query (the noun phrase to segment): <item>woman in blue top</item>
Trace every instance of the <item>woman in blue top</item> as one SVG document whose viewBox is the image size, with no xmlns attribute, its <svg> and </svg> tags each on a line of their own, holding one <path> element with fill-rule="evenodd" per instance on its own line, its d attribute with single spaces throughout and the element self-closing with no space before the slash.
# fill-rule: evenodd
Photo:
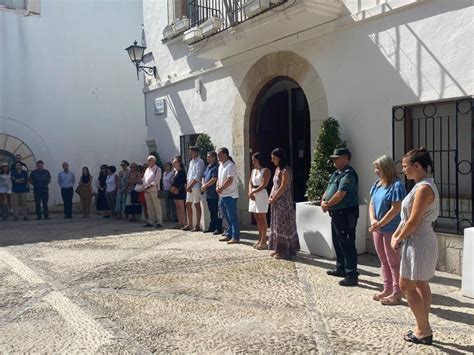
<svg viewBox="0 0 474 355">
<path fill-rule="evenodd" d="M 401 300 L 402 293 L 399 286 L 400 264 L 400 256 L 398 251 L 392 249 L 390 244 L 392 236 L 400 222 L 400 216 L 401 204 L 406 194 L 404 184 L 399 180 L 396 166 L 391 157 L 383 156 L 373 162 L 375 173 L 379 178 L 374 184 L 370 192 L 371 200 L 369 209 L 371 224 L 369 231 L 373 233 L 375 248 L 380 260 L 384 282 L 384 286 L 382 292 L 374 294 L 373 299 L 387 305 L 398 304 Z"/>
</svg>

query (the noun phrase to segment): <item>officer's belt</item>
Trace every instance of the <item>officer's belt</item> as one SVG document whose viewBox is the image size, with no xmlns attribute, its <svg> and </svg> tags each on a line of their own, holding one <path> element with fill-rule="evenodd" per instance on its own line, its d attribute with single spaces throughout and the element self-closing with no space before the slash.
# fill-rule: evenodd
<svg viewBox="0 0 474 355">
<path fill-rule="evenodd" d="M 330 210 L 328 211 L 330 216 L 341 215 L 358 214 L 359 212 L 359 207 L 349 207 L 351 208 L 347 208 L 336 210 Z"/>
</svg>

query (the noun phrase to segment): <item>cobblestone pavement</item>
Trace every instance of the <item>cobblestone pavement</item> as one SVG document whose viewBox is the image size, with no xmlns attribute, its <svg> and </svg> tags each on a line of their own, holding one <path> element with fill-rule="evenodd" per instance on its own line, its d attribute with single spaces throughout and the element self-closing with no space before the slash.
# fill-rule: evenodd
<svg viewBox="0 0 474 355">
<path fill-rule="evenodd" d="M 381 287 L 377 262 L 373 256 L 361 256 L 361 287 L 345 289 L 337 286 L 337 280 L 326 275 L 326 270 L 334 265 L 332 261 L 300 255 L 295 262 L 272 259 L 267 251 L 257 251 L 250 247 L 256 237 L 253 232 L 243 233 L 243 243 L 231 246 L 218 242 L 216 236 L 171 230 L 144 230 L 141 225 L 122 221 L 106 221 L 99 218 L 64 220 L 57 218 L 50 221 L 0 222 L 0 353 L 51 352 L 74 353 L 120 352 L 131 353 L 349 353 L 355 352 L 386 353 L 438 352 L 469 353 L 474 351 L 474 301 L 460 296 L 460 277 L 439 272 L 433 281 L 433 322 L 436 344 L 432 347 L 410 345 L 401 339 L 401 334 L 412 326 L 413 318 L 406 304 L 392 307 L 383 306 L 371 300 L 372 293 Z"/>
</svg>

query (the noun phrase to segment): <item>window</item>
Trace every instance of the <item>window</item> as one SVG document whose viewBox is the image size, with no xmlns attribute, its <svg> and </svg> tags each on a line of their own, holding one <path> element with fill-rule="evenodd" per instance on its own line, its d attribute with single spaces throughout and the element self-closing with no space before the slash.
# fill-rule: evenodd
<svg viewBox="0 0 474 355">
<path fill-rule="evenodd" d="M 168 0 L 168 24 L 172 24 L 173 23 L 178 19 L 182 18 L 183 16 L 187 16 L 187 3 L 191 0 Z"/>
<path fill-rule="evenodd" d="M 180 155 L 182 156 L 184 167 L 188 167 L 190 159 L 189 160 L 189 155 L 188 151 L 190 146 L 196 145 L 197 139 L 198 138 L 200 134 L 193 134 L 189 135 L 184 135 L 180 136 Z"/>
<path fill-rule="evenodd" d="M 0 0 L 0 11 L 2 8 L 10 10 L 25 11 L 29 13 L 29 14 L 38 15 L 40 14 L 40 0 Z"/>
<path fill-rule="evenodd" d="M 474 99 L 470 97 L 451 100 L 431 102 L 422 104 L 393 107 L 393 149 L 395 161 L 400 164 L 404 153 L 414 148 L 424 147 L 430 152 L 434 166 L 434 178 L 440 194 L 440 214 L 436 226 L 438 232 L 454 232 L 462 235 L 464 228 L 474 226 L 474 207 L 473 203 L 474 185 L 474 111 L 473 107 Z M 407 187 L 411 188 L 413 184 L 407 183 Z"/>
</svg>

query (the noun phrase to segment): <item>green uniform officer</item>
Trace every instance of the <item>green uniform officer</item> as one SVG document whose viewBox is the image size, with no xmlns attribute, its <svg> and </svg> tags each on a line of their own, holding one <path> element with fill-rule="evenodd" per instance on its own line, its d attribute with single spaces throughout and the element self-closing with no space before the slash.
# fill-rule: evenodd
<svg viewBox="0 0 474 355">
<path fill-rule="evenodd" d="M 357 220 L 359 216 L 358 195 L 358 176 L 356 172 L 350 165 L 351 153 L 348 148 L 340 148 L 335 150 L 331 158 L 337 170 L 331 176 L 326 190 L 323 196 L 321 206 L 324 212 L 329 212 L 331 220 L 332 239 L 336 255 L 336 269 L 327 271 L 328 275 L 343 277 L 345 278 L 338 283 L 342 286 L 356 286 L 358 283 L 357 260 L 357 252 L 355 244 Z"/>
</svg>

